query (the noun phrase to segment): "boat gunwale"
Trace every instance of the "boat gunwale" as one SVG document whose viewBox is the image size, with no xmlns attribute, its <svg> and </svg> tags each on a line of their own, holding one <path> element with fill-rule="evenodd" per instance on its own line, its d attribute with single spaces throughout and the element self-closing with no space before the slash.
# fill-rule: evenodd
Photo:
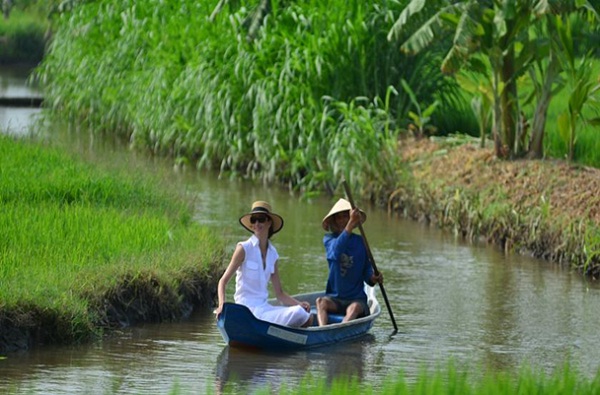
<svg viewBox="0 0 600 395">
<path fill-rule="evenodd" d="M 371 302 L 370 309 L 375 309 L 375 311 L 366 316 L 346 322 L 336 322 L 321 326 L 316 325 L 308 327 L 291 327 L 259 319 L 253 315 L 254 320 L 270 325 L 274 325 L 282 329 L 300 332 L 324 332 L 351 326 L 357 326 L 364 323 L 368 323 L 374 321 L 381 313 L 381 307 L 375 296 L 374 290 L 371 286 L 369 290 L 365 285 L 365 290 L 367 291 L 368 301 Z M 317 297 L 326 295 L 325 292 L 313 292 L 294 295 L 292 296 L 301 301 L 307 301 L 311 302 L 311 306 L 313 306 L 312 300 L 316 300 Z M 276 305 L 282 305 L 275 299 L 269 299 L 269 303 Z M 227 302 L 226 305 L 232 305 L 244 307 L 249 310 L 247 307 L 239 304 Z"/>
</svg>

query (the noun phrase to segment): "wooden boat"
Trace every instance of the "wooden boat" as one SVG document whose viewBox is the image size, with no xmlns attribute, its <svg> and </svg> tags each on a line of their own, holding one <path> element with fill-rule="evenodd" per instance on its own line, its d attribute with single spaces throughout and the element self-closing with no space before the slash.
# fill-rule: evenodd
<svg viewBox="0 0 600 395">
<path fill-rule="evenodd" d="M 295 350 L 311 348 L 337 343 L 357 338 L 367 333 L 381 312 L 381 308 L 375 296 L 374 288 L 366 286 L 365 290 L 367 294 L 371 315 L 345 323 L 341 323 L 343 316 L 339 315 L 329 315 L 329 325 L 317 326 L 316 321 L 314 326 L 303 328 L 296 328 L 284 326 L 257 319 L 246 306 L 233 303 L 225 303 L 221 314 L 217 322 L 217 326 L 225 342 L 232 347 L 249 347 L 270 350 Z M 312 312 L 316 314 L 315 301 L 320 296 L 324 296 L 324 292 L 306 293 L 293 296 L 300 301 L 308 301 L 313 307 Z M 271 300 L 270 303 L 278 304 Z"/>
</svg>

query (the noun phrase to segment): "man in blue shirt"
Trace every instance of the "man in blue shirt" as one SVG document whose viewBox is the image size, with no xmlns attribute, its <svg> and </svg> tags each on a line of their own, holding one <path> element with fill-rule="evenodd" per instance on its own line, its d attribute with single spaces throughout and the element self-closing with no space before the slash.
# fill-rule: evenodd
<svg viewBox="0 0 600 395">
<path fill-rule="evenodd" d="M 326 289 L 326 296 L 316 299 L 318 321 L 320 325 L 327 325 L 329 313 L 344 314 L 343 322 L 362 317 L 370 314 L 364 287 L 365 282 L 371 286 L 384 281 L 381 273 L 375 275 L 371 264 L 368 259 L 366 248 L 361 236 L 353 233 L 354 228 L 366 221 L 366 214 L 361 210 L 357 208 L 352 209 L 351 205 L 346 199 L 339 199 L 338 201 L 322 221 L 323 228 L 328 232 L 324 237 L 323 241 L 329 266 L 329 274 Z"/>
</svg>

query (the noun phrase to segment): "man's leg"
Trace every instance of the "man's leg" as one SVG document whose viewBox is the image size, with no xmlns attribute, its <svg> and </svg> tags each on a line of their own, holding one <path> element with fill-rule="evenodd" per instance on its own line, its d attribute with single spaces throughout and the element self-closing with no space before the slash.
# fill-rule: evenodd
<svg viewBox="0 0 600 395">
<path fill-rule="evenodd" d="M 355 319 L 364 315 L 364 311 L 363 306 L 361 303 L 357 302 L 353 302 L 347 307 L 345 316 L 342 322 L 347 322 L 351 320 Z"/>
<path fill-rule="evenodd" d="M 316 299 L 317 315 L 319 326 L 328 325 L 328 313 L 332 312 L 336 312 L 337 306 L 335 302 L 328 297 L 320 297 Z"/>
</svg>

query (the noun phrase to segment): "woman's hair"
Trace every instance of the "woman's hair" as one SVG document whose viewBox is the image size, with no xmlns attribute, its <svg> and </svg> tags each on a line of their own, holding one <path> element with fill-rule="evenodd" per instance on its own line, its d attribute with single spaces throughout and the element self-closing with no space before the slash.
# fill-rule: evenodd
<svg viewBox="0 0 600 395">
<path fill-rule="evenodd" d="M 271 221 L 271 226 L 269 227 L 268 238 L 269 240 L 271 237 L 274 233 L 273 229 L 273 225 L 272 225 L 273 223 L 271 219 L 270 223 Z"/>
</svg>

